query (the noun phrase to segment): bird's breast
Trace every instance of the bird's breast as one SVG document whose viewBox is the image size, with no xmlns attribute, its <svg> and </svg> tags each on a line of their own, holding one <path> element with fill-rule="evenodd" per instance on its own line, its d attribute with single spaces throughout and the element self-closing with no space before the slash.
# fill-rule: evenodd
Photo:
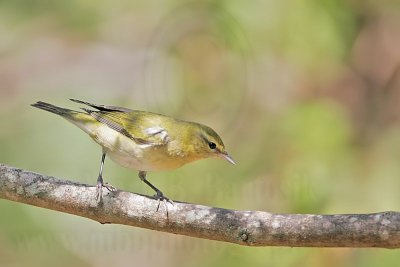
<svg viewBox="0 0 400 267">
<path fill-rule="evenodd" d="M 182 166 L 192 160 L 184 154 L 180 153 L 175 147 L 173 141 L 169 143 L 161 145 L 159 144 L 154 145 L 150 144 L 138 144 L 133 140 L 105 125 L 101 125 L 92 131 L 90 134 L 94 141 L 101 145 L 106 153 L 113 161 L 122 166 L 128 168 L 143 171 L 152 171 L 174 169 Z"/>
</svg>

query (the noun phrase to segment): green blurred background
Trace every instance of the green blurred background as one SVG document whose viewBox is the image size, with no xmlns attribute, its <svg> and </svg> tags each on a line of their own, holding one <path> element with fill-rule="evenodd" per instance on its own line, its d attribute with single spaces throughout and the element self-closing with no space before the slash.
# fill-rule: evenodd
<svg viewBox="0 0 400 267">
<path fill-rule="evenodd" d="M 76 127 L 53 115 L 30 107 L 31 103 L 40 100 L 62 106 L 79 108 L 67 98 L 83 99 L 95 103 L 117 105 L 158 112 L 210 125 L 221 134 L 229 151 L 239 164 L 234 167 L 220 160 L 204 160 L 170 172 L 150 173 L 148 177 L 172 199 L 234 209 L 259 210 L 282 213 L 365 213 L 399 209 L 400 205 L 400 104 L 400 1 L 314 0 L 292 1 L 155 1 L 1 0 L 0 8 L 0 162 L 38 172 L 92 184 L 96 181 L 101 153 L 100 148 Z M 104 225 L 82 218 L 6 201 L 0 199 L 0 266 L 221 266 L 363 266 L 397 266 L 400 261 L 400 252 L 374 249 L 250 248 L 116 225 Z M 138 179 L 135 171 L 124 169 L 107 160 L 104 173 L 105 180 L 122 189 L 148 194 L 154 193 Z"/>
</svg>

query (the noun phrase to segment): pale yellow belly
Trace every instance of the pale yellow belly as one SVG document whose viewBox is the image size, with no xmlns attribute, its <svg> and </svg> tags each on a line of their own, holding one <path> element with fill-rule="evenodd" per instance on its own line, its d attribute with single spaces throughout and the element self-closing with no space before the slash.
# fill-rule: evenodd
<svg viewBox="0 0 400 267">
<path fill-rule="evenodd" d="M 103 147 L 103 150 L 111 160 L 124 167 L 141 171 L 148 171 L 165 170 L 177 168 L 185 164 L 183 159 L 178 160 L 169 154 L 167 145 L 162 145 L 154 146 L 146 144 L 137 144 L 135 141 L 104 125 L 98 126 L 93 129 L 89 133 L 93 140 Z"/>
<path fill-rule="evenodd" d="M 115 162 L 120 165 L 127 168 L 143 171 L 154 171 L 174 169 L 179 167 L 183 165 L 184 163 L 178 161 L 174 161 L 174 160 L 163 153 L 157 150 L 155 151 L 144 151 L 140 157 L 130 155 L 128 156 L 124 153 L 120 151 L 106 151 L 107 155 Z"/>
<path fill-rule="evenodd" d="M 168 145 L 158 145 L 138 144 L 133 140 L 101 123 L 96 121 L 91 121 L 86 120 L 83 124 L 79 121 L 70 121 L 90 135 L 91 138 L 103 148 L 103 150 L 111 160 L 124 167 L 141 171 L 152 171 L 174 169 L 180 167 L 185 164 L 192 161 L 187 157 L 169 151 Z"/>
</svg>

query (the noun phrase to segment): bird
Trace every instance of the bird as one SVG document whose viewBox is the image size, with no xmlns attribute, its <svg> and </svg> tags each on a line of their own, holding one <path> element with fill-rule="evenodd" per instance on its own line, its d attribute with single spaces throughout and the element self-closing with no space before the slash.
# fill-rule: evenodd
<svg viewBox="0 0 400 267">
<path fill-rule="evenodd" d="M 102 192 L 103 186 L 111 191 L 116 189 L 103 181 L 103 166 L 107 156 L 120 166 L 138 171 L 138 175 L 141 180 L 156 192 L 155 197 L 159 201 L 167 201 L 173 204 L 172 200 L 164 195 L 164 193 L 147 180 L 147 172 L 152 171 L 160 171 L 176 169 L 186 164 L 202 159 L 216 157 L 224 159 L 235 166 L 235 162 L 227 152 L 221 138 L 212 128 L 199 123 L 183 120 L 160 114 L 146 111 L 135 110 L 121 107 L 95 104 L 75 99 L 69 100 L 87 106 L 78 111 L 60 107 L 45 102 L 39 101 L 31 105 L 35 107 L 58 115 L 75 125 L 85 132 L 98 144 L 102 147 L 102 152 L 99 172 L 96 185 L 96 198 L 97 202 L 102 202 Z"/>
</svg>

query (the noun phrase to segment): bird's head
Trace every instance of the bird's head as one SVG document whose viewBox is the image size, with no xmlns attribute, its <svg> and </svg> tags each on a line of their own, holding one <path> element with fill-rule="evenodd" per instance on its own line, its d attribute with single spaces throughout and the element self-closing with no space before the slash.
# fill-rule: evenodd
<svg viewBox="0 0 400 267">
<path fill-rule="evenodd" d="M 198 156 L 202 158 L 217 157 L 222 158 L 226 160 L 230 163 L 236 165 L 235 161 L 232 159 L 225 149 L 224 143 L 218 134 L 211 128 L 207 126 L 197 123 L 192 126 L 195 127 L 194 136 L 197 139 L 195 143 L 194 141 L 196 153 L 198 153 Z"/>
</svg>

